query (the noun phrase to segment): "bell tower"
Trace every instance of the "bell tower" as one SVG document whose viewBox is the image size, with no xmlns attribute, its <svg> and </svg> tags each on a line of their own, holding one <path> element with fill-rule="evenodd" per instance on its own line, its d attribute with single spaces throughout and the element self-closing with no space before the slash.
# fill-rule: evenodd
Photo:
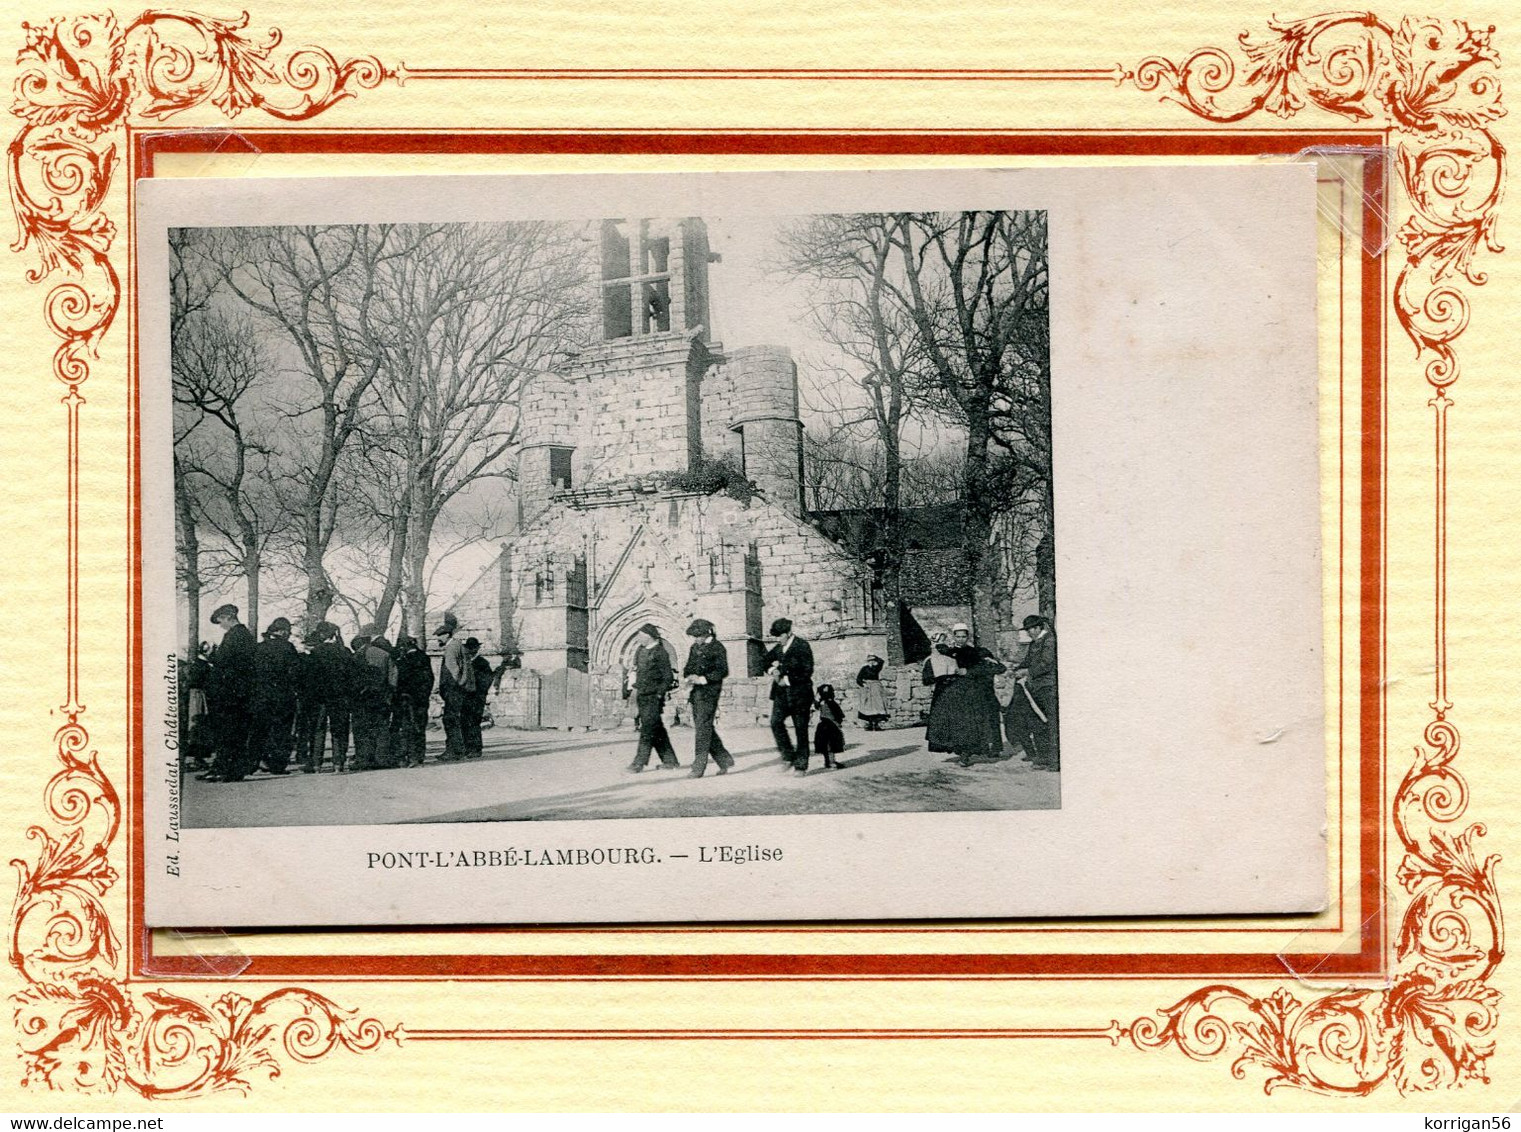
<svg viewBox="0 0 1521 1132">
<path fill-rule="evenodd" d="M 571 456 L 577 486 L 589 489 L 655 474 L 688 470 L 702 461 L 702 380 L 717 355 L 710 331 L 709 265 L 718 258 L 711 253 L 706 226 L 700 217 L 676 219 L 624 218 L 601 220 L 595 237 L 600 259 L 595 303 L 601 317 L 601 340 L 579 352 L 566 372 L 584 409 L 576 424 L 579 444 Z"/>
<path fill-rule="evenodd" d="M 604 342 L 673 332 L 711 340 L 707 265 L 716 260 L 710 250 L 706 226 L 701 218 L 670 220 L 645 218 L 603 220 L 600 233 L 602 336 Z"/>
</svg>

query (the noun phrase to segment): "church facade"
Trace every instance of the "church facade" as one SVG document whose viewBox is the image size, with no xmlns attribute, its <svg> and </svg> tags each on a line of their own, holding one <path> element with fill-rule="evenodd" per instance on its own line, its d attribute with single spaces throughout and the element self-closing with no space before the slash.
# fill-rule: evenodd
<svg viewBox="0 0 1521 1132">
<path fill-rule="evenodd" d="M 487 653 L 521 658 L 504 676 L 494 713 L 506 724 L 545 727 L 616 726 L 630 711 L 621 694 L 636 631 L 647 622 L 658 625 L 679 662 L 686 654 L 685 628 L 696 616 L 711 620 L 728 651 L 732 672 L 725 705 L 740 715 L 764 715 L 768 688 L 760 670 L 766 627 L 785 616 L 813 643 L 822 679 L 853 691 L 853 675 L 870 653 L 885 654 L 884 611 L 871 569 L 811 521 L 804 507 L 797 366 L 787 349 L 770 345 L 728 349 L 710 335 L 709 266 L 715 259 L 701 218 L 605 220 L 600 227 L 600 340 L 570 359 L 560 372 L 535 376 L 523 392 L 517 478 L 518 525 L 499 557 L 453 604 L 465 631 L 480 638 Z"/>
</svg>

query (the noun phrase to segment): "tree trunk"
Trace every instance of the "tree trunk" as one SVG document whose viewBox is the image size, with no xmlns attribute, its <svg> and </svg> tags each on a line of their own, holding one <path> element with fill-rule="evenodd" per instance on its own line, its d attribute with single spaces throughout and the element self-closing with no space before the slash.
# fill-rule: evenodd
<svg viewBox="0 0 1521 1132">
<path fill-rule="evenodd" d="M 901 505 L 901 456 L 897 426 L 881 421 L 879 432 L 884 445 L 885 469 L 884 547 L 886 556 L 882 574 L 882 585 L 886 608 L 886 664 L 896 667 L 904 663 L 901 614 L 902 568 L 905 553 Z"/>
<path fill-rule="evenodd" d="M 303 568 L 306 576 L 307 592 L 304 616 L 304 629 L 309 632 L 317 623 L 326 619 L 335 596 L 330 580 L 325 571 L 320 547 L 315 547 L 309 539 L 303 554 Z"/>
<path fill-rule="evenodd" d="M 1052 477 L 1047 473 L 1044 497 L 1043 533 L 1036 550 L 1037 587 L 1040 613 L 1055 622 L 1057 607 L 1055 569 L 1054 500 Z"/>
<path fill-rule="evenodd" d="M 260 572 L 260 561 L 256 542 L 252 541 L 253 537 L 251 533 L 245 531 L 245 537 L 249 539 L 244 545 L 243 564 L 247 590 L 247 607 L 245 623 L 251 632 L 257 637 L 259 632 Z"/>
<path fill-rule="evenodd" d="M 987 469 L 991 432 L 986 406 L 968 406 L 968 433 L 964 478 L 962 558 L 972 589 L 972 626 L 975 638 L 991 649 L 995 647 L 998 619 L 998 597 L 995 592 L 995 580 L 989 567 L 989 545 L 992 527 L 992 501 L 989 497 Z"/>
<path fill-rule="evenodd" d="M 411 511 L 406 549 L 407 568 L 406 575 L 406 616 L 409 633 L 422 642 L 427 641 L 427 576 L 426 567 L 434 518 L 423 509 Z"/>
<path fill-rule="evenodd" d="M 188 616 L 187 657 L 192 661 L 199 655 L 200 631 L 201 582 L 199 576 L 199 545 L 195 517 L 188 490 L 176 460 L 176 505 L 180 528 L 184 569 L 183 574 Z"/>
<path fill-rule="evenodd" d="M 383 629 L 389 625 L 396 602 L 401 593 L 407 558 L 408 533 L 411 505 L 410 493 L 406 493 L 399 514 L 393 518 L 386 578 L 376 609 L 375 623 Z"/>
</svg>

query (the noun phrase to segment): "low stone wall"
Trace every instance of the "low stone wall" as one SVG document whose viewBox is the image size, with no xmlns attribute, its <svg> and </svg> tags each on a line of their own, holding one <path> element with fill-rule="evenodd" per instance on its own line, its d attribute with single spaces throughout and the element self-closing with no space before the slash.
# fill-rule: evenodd
<svg viewBox="0 0 1521 1132">
<path fill-rule="evenodd" d="M 489 698 L 488 703 L 496 726 L 524 729 L 537 729 L 540 725 L 540 707 L 541 679 L 537 673 L 526 669 L 508 669 L 502 673 L 499 686 Z"/>
<path fill-rule="evenodd" d="M 922 722 L 928 713 L 932 689 L 922 683 L 922 664 L 883 671 L 882 682 L 889 727 L 913 726 Z M 770 699 L 771 681 L 769 677 L 731 679 L 725 682 L 720 711 L 727 717 L 763 724 L 769 722 L 771 707 Z M 848 726 L 858 724 L 859 691 L 855 683 L 858 666 L 840 674 L 816 669 L 816 684 L 832 683 L 836 691 L 836 698 L 844 710 Z"/>
<path fill-rule="evenodd" d="M 504 671 L 499 689 L 492 694 L 489 703 L 496 726 L 534 730 L 541 726 L 540 705 L 542 678 L 527 669 Z M 881 677 L 889 727 L 912 727 L 923 723 L 929 711 L 932 689 L 922 682 L 922 664 L 885 669 Z M 737 724 L 768 724 L 771 710 L 770 677 L 732 677 L 725 682 L 720 705 L 721 717 Z M 618 674 L 595 674 L 591 675 L 591 730 L 625 730 L 634 726 L 635 705 L 632 698 L 624 699 Z M 836 672 L 826 667 L 816 670 L 816 684 L 832 683 L 845 714 L 847 727 L 858 725 L 859 691 L 855 683 L 856 667 Z M 665 716 L 668 726 L 690 725 L 687 688 L 674 690 L 667 700 Z M 1000 703 L 1007 703 L 1014 688 L 1011 674 L 998 677 L 995 684 Z"/>
</svg>

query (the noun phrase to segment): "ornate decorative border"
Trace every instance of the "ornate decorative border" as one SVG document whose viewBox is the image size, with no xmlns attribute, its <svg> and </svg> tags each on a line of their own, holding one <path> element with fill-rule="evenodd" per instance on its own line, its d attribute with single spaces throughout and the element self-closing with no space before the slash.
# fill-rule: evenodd
<svg viewBox="0 0 1521 1132">
<path fill-rule="evenodd" d="M 247 22 L 152 10 L 122 27 L 111 14 L 59 19 L 27 30 L 12 111 L 26 122 L 9 147 L 8 173 L 20 251 L 30 248 L 40 257 L 28 280 L 62 276 L 44 301 L 45 320 L 60 340 L 52 368 L 64 387 L 69 441 L 67 693 L 56 743 L 61 767 L 43 791 L 50 825 L 27 830 L 40 845 L 35 862 L 19 860 L 9 959 L 29 985 L 12 999 L 29 1084 L 86 1091 L 132 1090 L 149 1098 L 183 1097 L 247 1085 L 251 1072 L 279 1073 L 278 1050 L 296 1060 L 314 1060 L 336 1049 L 371 1050 L 402 1035 L 302 988 L 282 988 L 255 1001 L 228 993 L 207 1006 L 184 996 L 128 989 L 105 899 L 118 879 L 108 860 L 123 808 L 81 721 L 78 670 L 78 416 L 91 361 L 120 308 L 121 284 L 108 256 L 116 233 L 105 206 L 118 160 L 116 133 L 133 121 L 158 121 L 209 104 L 229 119 L 253 108 L 285 120 L 303 120 L 403 72 L 368 57 L 344 61 L 311 46 L 275 56 L 281 33 L 272 29 L 261 42 L 244 35 Z M 1331 1094 L 1367 1095 L 1391 1079 L 1400 1091 L 1437 1088 L 1484 1076 L 1499 995 L 1488 983 L 1503 955 L 1503 927 L 1494 873 L 1497 857 L 1479 857 L 1480 823 L 1458 828 L 1469 800 L 1465 781 L 1452 765 L 1460 747 L 1446 686 L 1446 413 L 1459 371 L 1453 344 L 1467 326 L 1470 307 L 1461 285 L 1485 282 L 1473 261 L 1481 248 L 1499 252 L 1494 230 L 1503 187 L 1504 151 L 1487 126 L 1503 114 L 1495 55 L 1485 33 L 1453 20 L 1407 19 L 1395 29 L 1367 13 L 1270 24 L 1267 38 L 1240 37 L 1239 53 L 1205 47 L 1179 64 L 1152 57 L 1132 71 L 998 72 L 996 78 L 1127 80 L 1215 123 L 1233 123 L 1264 111 L 1287 119 L 1308 105 L 1359 122 L 1381 123 L 1394 146 L 1412 216 L 1398 234 L 1407 255 L 1393 292 L 1397 319 L 1416 347 L 1432 390 L 1437 445 L 1436 680 L 1432 720 L 1393 801 L 1393 821 L 1406 855 L 1397 874 L 1410 896 L 1396 945 L 1397 976 L 1389 988 L 1338 990 L 1303 1004 L 1282 987 L 1263 999 L 1226 984 L 1204 987 L 1155 1016 L 1082 1034 L 1154 1049 L 1171 1045 L 1199 1061 L 1234 1052 L 1237 1078 L 1254 1062 L 1268 1070 L 1267 1090 L 1286 1085 Z M 483 79 L 499 73 L 441 72 L 412 77 Z M 778 72 L 764 77 L 829 78 L 831 73 Z M 738 73 L 636 77 L 744 78 Z M 439 1041 L 491 1036 L 440 1031 Z M 999 1036 L 1040 1036 L 1047 1031 L 999 1031 Z M 969 77 L 911 72 L 908 79 Z"/>
<path fill-rule="evenodd" d="M 53 374 L 63 385 L 68 427 L 66 721 L 55 735 L 60 768 L 44 788 L 44 804 L 52 826 L 32 825 L 27 836 L 41 845 L 35 861 L 13 860 L 19 880 L 12 916 L 10 961 L 29 985 L 12 999 L 28 1085 L 102 1093 L 125 1088 L 154 1099 L 246 1088 L 252 1071 L 279 1074 L 278 1050 L 299 1061 L 313 1060 L 338 1047 L 370 1051 L 397 1034 L 308 990 L 287 987 L 254 1000 L 227 993 L 208 1006 L 181 995 L 130 989 L 120 969 L 119 942 L 104 902 L 118 878 L 108 856 L 122 825 L 121 799 L 90 746 L 78 676 L 79 413 L 91 364 L 121 305 L 121 282 L 108 256 L 117 231 L 105 208 L 118 162 L 118 133 L 133 121 L 159 121 L 208 104 L 230 119 L 251 108 L 285 120 L 307 119 L 395 74 L 371 57 L 340 61 L 323 49 L 306 47 L 274 56 L 282 35 L 273 28 L 260 39 L 243 34 L 249 17 L 231 21 L 178 12 L 148 11 L 123 27 L 111 14 L 56 19 L 26 31 L 12 111 L 26 123 L 8 147 L 9 186 L 18 229 L 14 251 L 34 250 L 40 261 L 26 276 L 34 283 L 62 275 L 44 302 L 46 322 L 61 341 L 54 355 Z"/>
<path fill-rule="evenodd" d="M 1433 716 L 1392 801 L 1392 822 L 1405 854 L 1396 875 L 1409 896 L 1395 946 L 1396 972 L 1388 988 L 1338 990 L 1303 1003 L 1281 986 L 1265 998 L 1225 985 L 1203 987 L 1152 1017 L 1133 1022 L 1126 1033 L 1138 1048 L 1176 1047 L 1195 1060 L 1235 1053 L 1232 1071 L 1239 1079 L 1254 1062 L 1270 1073 L 1264 1089 L 1291 1086 L 1324 1094 L 1367 1095 L 1390 1079 L 1401 1093 L 1485 1079 L 1500 995 L 1488 982 L 1504 956 L 1504 928 L 1495 875 L 1498 856 L 1480 856 L 1481 823 L 1459 826 L 1468 806 L 1467 782 L 1454 766 L 1461 739 L 1449 716 L 1446 649 L 1447 415 L 1459 367 L 1453 344 L 1468 325 L 1471 304 L 1461 285 L 1486 282 L 1473 260 L 1481 249 L 1500 252 L 1494 232 L 1504 186 L 1505 152 L 1488 126 L 1503 115 L 1497 57 L 1485 32 L 1453 19 L 1405 18 L 1395 29 L 1370 13 L 1340 14 L 1270 24 L 1266 37 L 1239 36 L 1239 53 L 1205 47 L 1178 64 L 1163 58 L 1147 58 L 1129 78 L 1143 91 L 1157 91 L 1207 121 L 1230 124 L 1263 112 L 1289 119 L 1308 105 L 1354 121 L 1381 124 L 1396 156 L 1401 184 L 1413 214 L 1397 233 L 1406 256 L 1392 291 L 1396 318 L 1414 345 L 1431 389 L 1436 441 L 1435 680 Z"/>
</svg>

